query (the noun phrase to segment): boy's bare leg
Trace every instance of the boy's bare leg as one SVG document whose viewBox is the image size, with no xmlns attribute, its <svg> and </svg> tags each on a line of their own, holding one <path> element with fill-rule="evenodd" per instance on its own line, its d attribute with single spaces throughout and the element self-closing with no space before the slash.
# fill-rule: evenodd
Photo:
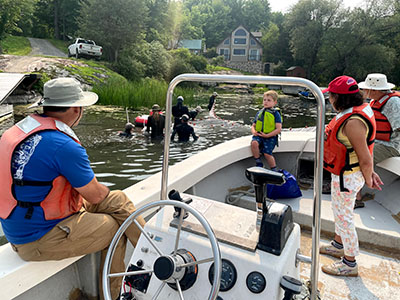
<svg viewBox="0 0 400 300">
<path fill-rule="evenodd" d="M 266 158 L 267 163 L 270 168 L 271 169 L 277 168 L 276 167 L 276 162 L 274 157 L 272 156 L 274 155 L 264 154 L 265 160 Z"/>
<path fill-rule="evenodd" d="M 251 148 L 254 159 L 255 157 L 256 159 L 260 157 L 259 143 L 257 141 L 253 140 L 251 143 Z"/>
</svg>

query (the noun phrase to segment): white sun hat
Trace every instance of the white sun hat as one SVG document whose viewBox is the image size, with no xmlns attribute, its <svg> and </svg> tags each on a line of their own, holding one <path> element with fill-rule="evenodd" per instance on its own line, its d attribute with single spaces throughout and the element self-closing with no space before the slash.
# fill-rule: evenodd
<svg viewBox="0 0 400 300">
<path fill-rule="evenodd" d="M 358 84 L 359 88 L 363 89 L 382 90 L 389 90 L 396 86 L 395 85 L 387 82 L 387 78 L 386 75 L 378 73 L 372 73 L 367 75 L 367 77 L 364 82 L 361 82 Z"/>
<path fill-rule="evenodd" d="M 91 92 L 83 92 L 79 81 L 73 78 L 68 78 L 60 77 L 49 81 L 44 84 L 44 94 L 43 98 L 29 107 L 30 108 L 41 106 L 71 107 L 79 107 L 88 106 L 92 105 L 96 103 L 98 99 L 98 94 Z"/>
</svg>

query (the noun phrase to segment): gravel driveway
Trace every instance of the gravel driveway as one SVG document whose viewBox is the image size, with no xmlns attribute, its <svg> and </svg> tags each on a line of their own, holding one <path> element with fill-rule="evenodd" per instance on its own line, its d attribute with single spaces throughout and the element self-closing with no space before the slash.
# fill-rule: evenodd
<svg viewBox="0 0 400 300">
<path fill-rule="evenodd" d="M 63 57 L 67 57 L 67 55 L 52 45 L 51 43 L 44 39 L 32 38 L 28 38 L 30 42 L 32 49 L 30 55 L 41 55 L 52 56 Z"/>
</svg>

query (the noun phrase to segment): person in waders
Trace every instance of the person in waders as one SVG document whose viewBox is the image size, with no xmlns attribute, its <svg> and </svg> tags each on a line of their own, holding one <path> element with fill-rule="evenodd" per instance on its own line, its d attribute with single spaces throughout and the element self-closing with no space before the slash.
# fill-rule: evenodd
<svg viewBox="0 0 400 300">
<path fill-rule="evenodd" d="M 161 110 L 160 106 L 158 104 L 154 104 L 152 107 L 152 113 L 153 114 L 148 117 L 146 132 L 150 133 L 151 139 L 161 140 L 164 136 L 165 120 L 165 116 L 164 116 L 160 114 Z"/>
<path fill-rule="evenodd" d="M 125 128 L 123 132 L 120 132 L 117 134 L 121 137 L 127 138 L 129 139 L 133 137 L 133 133 L 134 125 L 132 123 L 128 122 L 127 124 L 126 122 Z"/>
<path fill-rule="evenodd" d="M 177 99 L 177 103 L 176 105 L 172 107 L 172 114 L 174 118 L 174 123 L 173 127 L 174 129 L 177 125 L 181 124 L 181 118 L 183 114 L 189 115 L 189 111 L 187 106 L 183 105 L 184 99 L 182 96 L 178 96 Z"/>
<path fill-rule="evenodd" d="M 184 114 L 181 119 L 181 124 L 177 125 L 173 130 L 171 137 L 171 141 L 174 141 L 175 135 L 178 134 L 178 141 L 181 142 L 188 142 L 190 137 L 191 136 L 192 136 L 194 141 L 195 141 L 199 138 L 196 135 L 192 126 L 188 124 L 189 119 L 189 115 Z"/>
</svg>

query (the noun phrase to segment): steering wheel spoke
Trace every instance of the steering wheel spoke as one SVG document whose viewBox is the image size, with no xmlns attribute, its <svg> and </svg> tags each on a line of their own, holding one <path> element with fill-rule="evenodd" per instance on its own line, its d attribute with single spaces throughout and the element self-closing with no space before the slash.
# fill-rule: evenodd
<svg viewBox="0 0 400 300">
<path fill-rule="evenodd" d="M 173 255 L 176 255 L 178 249 L 180 236 L 183 220 L 183 218 L 185 214 L 185 210 L 183 209 L 181 209 L 177 231 L 176 235 L 174 251 L 173 250 Z"/>
<path fill-rule="evenodd" d="M 133 271 L 117 273 L 112 273 L 108 274 L 108 276 L 109 278 L 116 277 L 130 276 L 135 275 L 147 274 L 151 274 L 155 271 L 151 270 L 140 270 L 136 271 Z"/>
<path fill-rule="evenodd" d="M 156 300 L 164 287 L 166 284 L 166 283 L 164 280 L 159 287 L 154 295 L 153 294 L 152 300 Z"/>
<path fill-rule="evenodd" d="M 163 254 L 159 248 L 157 246 L 149 235 L 139 223 L 136 219 L 133 221 L 135 224 L 139 229 L 148 241 L 150 243 L 160 256 L 164 255 Z"/>
<path fill-rule="evenodd" d="M 178 294 L 179 294 L 181 300 L 184 300 L 183 293 L 180 285 L 179 280 L 176 279 L 175 282 L 178 290 Z"/>
<path fill-rule="evenodd" d="M 211 258 L 208 258 L 196 261 L 191 262 L 178 265 L 177 267 L 186 268 L 184 267 L 189 267 L 195 265 L 199 265 L 205 263 L 211 262 L 215 259 L 213 257 L 209 257 Z"/>
</svg>

